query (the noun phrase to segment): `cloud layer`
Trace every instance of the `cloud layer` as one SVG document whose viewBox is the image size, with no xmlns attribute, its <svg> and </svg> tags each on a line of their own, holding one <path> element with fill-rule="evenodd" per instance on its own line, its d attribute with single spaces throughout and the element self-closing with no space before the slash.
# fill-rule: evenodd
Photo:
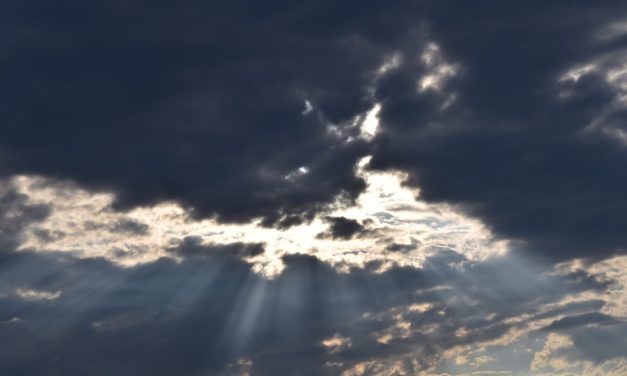
<svg viewBox="0 0 627 376">
<path fill-rule="evenodd" d="M 446 1 L 432 4 L 428 32 L 438 44 L 424 52 L 421 64 L 410 61 L 381 76 L 376 96 L 382 104 L 381 127 L 371 165 L 375 169 L 397 168 L 411 173 L 407 183 L 420 188 L 423 200 L 453 203 L 488 224 L 498 235 L 526 242 L 527 248 L 541 255 L 559 259 L 581 256 L 602 257 L 624 250 L 626 229 L 621 219 L 626 209 L 624 144 L 606 132 L 598 132 L 598 122 L 609 123 L 608 108 L 614 109 L 610 121 L 624 123 L 623 99 L 624 89 L 618 85 L 621 57 L 615 53 L 624 50 L 624 38 L 599 39 L 598 35 L 624 11 L 622 4 L 606 2 L 601 5 L 578 2 L 543 4 L 536 3 L 490 2 L 464 7 Z M 422 76 L 440 84 L 421 90 L 415 89 Z M 573 79 L 573 69 L 583 64 L 593 64 L 589 71 L 579 71 Z M 613 80 L 606 75 L 612 68 L 615 72 Z M 603 55 L 605 64 L 593 65 Z M 431 69 L 425 77 L 424 66 Z"/>
<path fill-rule="evenodd" d="M 7 1 L 0 16 L 0 370 L 17 375 L 173 375 L 405 375 L 556 374 L 619 375 L 627 373 L 627 260 L 626 115 L 627 101 L 627 3 L 615 1 L 491 1 L 466 3 L 444 0 L 370 2 L 356 1 L 192 2 L 131 0 L 123 1 Z"/>
</svg>

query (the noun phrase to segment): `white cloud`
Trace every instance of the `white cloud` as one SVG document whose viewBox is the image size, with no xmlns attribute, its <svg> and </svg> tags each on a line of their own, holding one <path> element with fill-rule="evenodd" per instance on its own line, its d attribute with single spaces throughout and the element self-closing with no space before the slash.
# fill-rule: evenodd
<svg viewBox="0 0 627 376">
<path fill-rule="evenodd" d="M 25 300 L 39 301 L 44 300 L 54 300 L 60 297 L 62 293 L 61 291 L 50 292 L 24 288 L 16 289 L 16 295 Z"/>
</svg>

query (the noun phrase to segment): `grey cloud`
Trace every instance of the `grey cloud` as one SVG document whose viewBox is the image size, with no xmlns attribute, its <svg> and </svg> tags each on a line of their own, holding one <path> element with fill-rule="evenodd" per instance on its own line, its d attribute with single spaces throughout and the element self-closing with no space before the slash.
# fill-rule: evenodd
<svg viewBox="0 0 627 376">
<path fill-rule="evenodd" d="M 228 2 L 62 1 L 25 0 L 7 3 L 0 14 L 0 131 L 0 175 L 35 174 L 70 180 L 89 190 L 114 192 L 118 210 L 176 200 L 195 218 L 213 217 L 229 223 L 261 219 L 261 225 L 285 228 L 312 220 L 337 199 L 350 203 L 365 189 L 365 182 L 354 173 L 357 160 L 372 153 L 369 169 L 407 172 L 407 185 L 419 188 L 421 200 L 444 203 L 484 222 L 497 237 L 514 240 L 514 252 L 476 262 L 447 249 L 427 258 L 421 267 L 376 264 L 340 271 L 308 254 L 284 255 L 284 271 L 272 280 L 254 273 L 248 260 L 264 252 L 264 244 L 206 244 L 192 236 L 166 251 L 175 257 L 126 268 L 102 259 L 80 259 L 65 253 L 17 251 L 26 230 L 50 214 L 48 205 L 32 203 L 9 184 L 0 185 L 0 363 L 7 374 L 192 375 L 227 372 L 245 358 L 255 374 L 333 374 L 367 360 L 376 361 L 367 371 L 398 361 L 413 374 L 436 364 L 447 350 L 501 338 L 508 330 L 526 330 L 531 323 L 552 322 L 530 336 L 558 332 L 569 336 L 575 345 L 561 350 L 570 358 L 599 362 L 625 355 L 626 323 L 603 312 L 603 297 L 611 283 L 585 270 L 589 263 L 624 252 L 627 239 L 627 160 L 624 145 L 600 130 L 623 131 L 625 111 L 616 104 L 622 93 L 603 73 L 619 65 L 627 45 L 625 37 L 598 39 L 598 33 L 627 12 L 626 3 L 617 1 L 417 1 Z M 351 218 L 331 217 L 327 236 L 339 240 L 358 236 L 368 227 Z M 360 138 L 353 122 L 377 103 L 381 105 L 379 131 L 371 141 Z M 146 224 L 125 220 L 116 223 L 88 225 L 87 230 L 143 235 L 150 231 Z M 553 273 L 553 262 L 585 257 L 584 270 L 561 275 Z M 575 65 L 596 61 L 601 69 L 567 82 L 559 78 Z M 422 89 L 419 82 L 448 64 L 455 67 L 434 87 Z M 331 353 L 320 342 L 339 334 L 352 344 Z M 18 291 L 60 294 L 54 299 L 25 299 Z M 440 56 L 420 58 L 432 42 L 439 46 Z M 396 54 L 399 65 L 381 72 L 381 63 Z M 389 251 L 406 251 L 413 245 L 390 241 Z M 34 234 L 44 241 L 61 235 L 35 229 Z M 575 303 L 562 302 L 583 291 L 591 297 Z M 377 212 L 381 220 L 392 225 L 398 219 Z"/>
<path fill-rule="evenodd" d="M 625 12 L 624 4 L 617 2 L 530 2 L 490 1 L 461 7 L 454 1 L 430 2 L 427 12 L 428 35 L 438 44 L 444 60 L 459 65 L 458 74 L 444 83 L 440 91 L 417 91 L 414 84 L 425 73 L 421 63 L 410 59 L 381 78 L 376 89 L 376 99 L 381 102 L 381 131 L 375 141 L 375 151 L 370 167 L 374 169 L 399 169 L 409 172 L 408 184 L 420 188 L 421 199 L 448 203 L 487 223 L 496 235 L 524 243 L 527 251 L 544 257 L 561 260 L 577 257 L 604 258 L 624 251 L 626 229 L 622 220 L 627 208 L 625 200 L 625 150 L 621 144 L 599 132 L 583 131 L 596 120 L 623 123 L 620 116 L 604 120 L 602 116 L 607 107 L 614 104 L 620 94 L 600 73 L 585 75 L 575 82 L 560 82 L 562 74 L 600 54 L 624 51 L 624 42 L 604 42 L 595 37 L 596 33 Z M 571 93 L 566 99 L 560 95 L 565 91 Z"/>
<path fill-rule="evenodd" d="M 244 259 L 261 246 L 240 244 L 203 246 L 197 238 L 188 238 L 179 246 L 169 250 L 181 260 L 164 259 L 126 269 L 101 259 L 78 259 L 64 254 L 20 252 L 7 255 L 0 265 L 2 284 L 0 312 L 0 331 L 11 345 L 0 347 L 0 360 L 12 374 L 89 373 L 100 374 L 192 374 L 226 372 L 241 359 L 251 360 L 253 374 L 334 374 L 339 370 L 326 364 L 340 361 L 345 369 L 371 358 L 386 363 L 408 356 L 417 359 L 420 370 L 436 364 L 443 351 L 462 344 L 472 345 L 500 337 L 514 326 L 506 320 L 532 314 L 542 306 L 555 303 L 572 294 L 585 291 L 603 293 L 607 285 L 588 279 L 546 274 L 551 268 L 505 257 L 474 263 L 454 252 L 443 252 L 427 260 L 422 268 L 396 267 L 377 273 L 378 268 L 353 268 L 343 274 L 312 256 L 301 254 L 284 256 L 285 270 L 271 281 L 254 273 Z M 599 301 L 563 307 L 551 315 L 598 315 Z M 10 293 L 18 288 L 61 294 L 55 300 L 26 300 Z M 337 334 L 349 338 L 351 346 L 330 353 L 320 342 Z M 397 331 L 399 320 L 411 323 L 407 335 Z M 409 310 L 409 305 L 422 303 L 430 305 L 423 311 Z M 393 335 L 386 344 L 376 338 L 386 333 Z M 464 336 L 457 335 L 461 327 L 467 331 Z M 546 330 L 566 330 L 563 326 Z"/>
<path fill-rule="evenodd" d="M 356 236 L 365 234 L 367 230 L 363 223 L 361 223 L 357 220 L 344 217 L 335 217 L 329 216 L 324 219 L 329 225 L 329 229 L 325 232 L 318 234 L 318 237 L 323 238 L 328 237 L 326 238 L 348 240 Z"/>
<path fill-rule="evenodd" d="M 208 246 L 202 244 L 202 238 L 193 236 L 188 236 L 183 239 L 181 244 L 166 250 L 175 255 L 187 258 L 208 258 L 215 259 L 225 257 L 238 259 L 257 256 L 265 252 L 265 245 L 262 243 L 241 243 L 243 242 L 230 243 L 227 245 L 212 245 Z"/>
<path fill-rule="evenodd" d="M 579 315 L 565 317 L 555 321 L 545 329 L 553 331 L 565 330 L 577 327 L 592 325 L 608 325 L 620 323 L 620 321 L 608 315 L 597 312 L 592 312 Z"/>
<path fill-rule="evenodd" d="M 524 243 L 529 252 L 560 260 L 576 257 L 603 258 L 623 251 L 625 202 L 624 147 L 603 133 L 584 131 L 594 121 L 601 121 L 600 129 L 623 130 L 624 110 L 615 107 L 621 91 L 603 75 L 623 60 L 625 38 L 598 39 L 599 32 L 616 23 L 625 6 L 621 2 L 488 2 L 460 7 L 455 1 L 392 2 L 367 4 L 360 2 L 281 2 L 262 8 L 250 2 L 187 4 L 169 1 L 158 5 L 140 0 L 124 3 L 68 1 L 52 7 L 33 0 L 7 6 L 1 18 L 6 37 L 0 45 L 3 59 L 1 174 L 33 173 L 73 180 L 92 190 L 107 190 L 116 193 L 116 208 L 123 209 L 173 200 L 183 204 L 195 218 L 215 217 L 223 221 L 244 222 L 260 217 L 263 225 L 284 228 L 309 221 L 338 197 L 351 203 L 366 186 L 354 173 L 355 162 L 373 152 L 370 169 L 398 169 L 409 173 L 408 184 L 418 187 L 424 200 L 452 204 L 489 225 L 496 235 Z M 371 143 L 360 139 L 352 122 L 379 102 L 381 130 Z M 602 68 L 575 81 L 559 81 L 565 71 L 592 60 Z M 452 71 L 432 89 L 421 90 L 420 81 L 446 67 Z M 399 56 L 398 65 L 383 72 L 378 69 L 390 56 Z M 432 43 L 437 43 L 441 55 L 419 58 Z M 332 123 L 345 137 L 338 137 L 327 129 Z"/>
<path fill-rule="evenodd" d="M 3 136 L 0 141 L 1 174 L 38 174 L 72 180 L 91 190 L 115 192 L 118 210 L 172 200 L 183 204 L 196 218 L 215 217 L 228 222 L 242 222 L 261 217 L 265 225 L 288 226 L 309 220 L 338 196 L 350 202 L 364 189 L 364 182 L 353 173 L 355 162 L 367 153 L 368 146 L 357 138 L 353 120 L 374 105 L 368 93 L 377 69 L 388 55 L 410 42 L 417 24 L 410 15 L 414 6 L 408 3 L 323 2 L 283 1 L 262 6 L 253 2 L 154 2 L 138 0 L 123 3 L 66 1 L 52 5 L 36 0 L 7 4 L 0 18 L 5 37 L 0 44 L 3 58 L 1 104 Z M 330 124 L 354 140 L 348 143 L 327 130 Z M 306 100 L 312 105 L 311 111 L 303 113 Z"/>
<path fill-rule="evenodd" d="M 0 180 L 0 254 L 13 251 L 21 242 L 23 233 L 28 225 L 41 221 L 47 217 L 50 213 L 51 209 L 48 205 L 28 203 L 28 195 L 19 192 L 10 181 L 6 181 Z"/>
</svg>

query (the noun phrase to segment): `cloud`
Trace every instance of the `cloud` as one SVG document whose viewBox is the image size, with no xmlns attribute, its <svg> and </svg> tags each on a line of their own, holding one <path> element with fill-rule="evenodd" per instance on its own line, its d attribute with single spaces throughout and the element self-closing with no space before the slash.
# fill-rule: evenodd
<svg viewBox="0 0 627 376">
<path fill-rule="evenodd" d="M 624 147 L 598 132 L 587 131 L 589 125 L 599 119 L 609 105 L 615 106 L 619 97 L 616 80 L 608 82 L 602 74 L 588 74 L 575 81 L 560 81 L 564 73 L 598 55 L 624 51 L 624 44 L 600 41 L 595 35 L 625 11 L 623 4 L 542 3 L 528 2 L 521 4 L 491 2 L 460 8 L 453 1 L 429 3 L 427 20 L 429 35 L 437 44 L 443 64 L 456 64 L 458 72 L 439 84 L 439 92 L 416 90 L 411 83 L 419 80 L 425 68 L 420 62 L 404 62 L 380 78 L 374 94 L 381 105 L 379 131 L 375 139 L 375 151 L 369 167 L 375 169 L 399 169 L 410 173 L 406 183 L 420 189 L 420 197 L 425 200 L 452 204 L 486 223 L 497 236 L 522 242 L 527 250 L 543 257 L 562 259 L 579 257 L 604 258 L 623 251 L 627 229 L 621 219 L 627 209 L 623 182 L 627 178 L 623 162 L 626 156 Z M 569 90 L 568 99 L 562 95 Z"/>
<path fill-rule="evenodd" d="M 216 217 L 229 222 L 244 222 L 263 217 L 265 224 L 283 226 L 310 220 L 315 213 L 338 197 L 351 201 L 364 189 L 364 182 L 354 174 L 354 163 L 368 151 L 353 123 L 373 106 L 368 89 L 385 57 L 407 42 L 415 21 L 402 15 L 409 9 L 403 4 L 364 4 L 358 1 L 312 5 L 308 2 L 292 2 L 263 7 L 247 2 L 224 4 L 196 2 L 186 4 L 170 1 L 159 5 L 142 0 L 122 3 L 72 1 L 49 6 L 33 0 L 7 6 L 0 19 L 8 32 L 0 47 L 5 66 L 0 77 L 3 83 L 1 108 L 3 137 L 0 143 L 3 176 L 28 173 L 73 180 L 92 190 L 115 192 L 117 208 L 124 209 L 172 200 L 184 204 L 196 218 Z"/>
<path fill-rule="evenodd" d="M 551 273 L 552 268 L 502 256 L 474 262 L 455 252 L 441 252 L 427 259 L 422 268 L 394 266 L 382 271 L 375 264 L 364 268 L 353 267 L 342 272 L 308 254 L 283 255 L 284 271 L 270 279 L 256 273 L 246 259 L 260 246 L 243 244 L 203 245 L 193 237 L 168 250 L 179 259 L 164 258 L 126 268 L 102 259 L 77 258 L 66 253 L 21 251 L 7 254 L 1 263 L 0 332 L 11 345 L 0 348 L 0 361 L 10 373 L 73 373 L 86 372 L 128 374 L 147 372 L 154 374 L 178 374 L 217 373 L 245 369 L 254 374 L 290 374 L 302 370 L 315 375 L 353 369 L 376 370 L 395 369 L 410 373 L 433 368 L 445 360 L 443 354 L 504 340 L 511 331 L 520 331 L 520 338 L 558 331 L 573 336 L 573 349 L 587 353 L 582 359 L 614 359 L 618 354 L 613 349 L 591 349 L 580 336 L 614 336 L 587 325 L 600 320 L 577 320 L 579 327 L 548 325 L 552 322 L 564 322 L 563 317 L 587 317 L 583 313 L 599 311 L 599 303 L 584 303 L 605 293 L 608 284 L 566 274 Z M 467 354 L 473 361 L 459 367 L 491 367 L 494 362 L 480 354 Z M 581 296 L 585 299 L 580 305 L 562 304 L 562 299 Z"/>
<path fill-rule="evenodd" d="M 365 181 L 354 173 L 357 160 L 372 153 L 370 169 L 407 171 L 407 184 L 419 188 L 422 199 L 450 204 L 485 222 L 500 237 L 522 242 L 530 252 L 560 260 L 578 257 L 607 257 L 622 251 L 625 231 L 619 219 L 626 208 L 622 191 L 624 147 L 605 133 L 622 136 L 624 79 L 622 36 L 598 38 L 609 25 L 622 25 L 623 4 L 518 4 L 507 7 L 496 1 L 460 10 L 449 1 L 414 4 L 394 2 L 384 4 L 295 2 L 259 9 L 254 4 L 224 5 L 135 2 L 121 4 L 68 2 L 48 8 L 34 0 L 7 8 L 1 19 L 10 32 L 0 47 L 6 64 L 3 75 L 3 137 L 0 141 L 1 173 L 6 176 L 26 173 L 73 180 L 90 190 L 115 192 L 115 208 L 126 209 L 169 201 L 181 203 L 195 218 L 215 217 L 224 222 L 247 222 L 261 217 L 263 225 L 285 228 L 310 221 L 336 200 L 351 202 L 365 189 Z M 375 133 L 363 138 L 358 128 L 374 107 L 380 123 Z"/>
<path fill-rule="evenodd" d="M 0 255 L 13 251 L 21 243 L 23 232 L 28 225 L 44 220 L 50 213 L 50 208 L 48 205 L 29 202 L 29 198 L 27 194 L 20 193 L 12 183 L 8 181 L 3 181 L 0 185 Z"/>
<path fill-rule="evenodd" d="M 363 224 L 356 220 L 344 217 L 335 217 L 329 216 L 324 219 L 329 223 L 329 227 L 328 231 L 319 234 L 318 237 L 322 238 L 329 237 L 327 238 L 348 240 L 354 237 L 365 233 L 366 229 Z"/>
<path fill-rule="evenodd" d="M 462 5 L 455 1 L 381 2 L 229 2 L 69 1 L 51 4 L 25 0 L 8 4 L 1 14 L 0 130 L 0 365 L 9 374 L 171 375 L 228 374 L 520 374 L 558 370 L 584 374 L 621 373 L 626 364 L 625 255 L 626 230 L 625 105 L 627 96 L 624 25 L 625 4 L 608 2 L 531 2 L 491 1 Z"/>
</svg>

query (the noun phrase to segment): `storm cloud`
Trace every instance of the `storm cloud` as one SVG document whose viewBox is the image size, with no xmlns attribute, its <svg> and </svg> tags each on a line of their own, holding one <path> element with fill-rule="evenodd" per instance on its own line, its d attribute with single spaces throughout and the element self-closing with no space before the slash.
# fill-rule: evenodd
<svg viewBox="0 0 627 376">
<path fill-rule="evenodd" d="M 75 1 L 5 1 L 0 10 L 0 373 L 15 375 L 351 375 L 552 374 L 620 375 L 627 373 L 627 256 L 627 125 L 627 3 L 619 1 L 335 1 Z"/>
<path fill-rule="evenodd" d="M 259 216 L 269 225 L 282 220 L 292 223 L 309 220 L 324 205 L 339 196 L 350 201 L 364 189 L 364 182 L 352 173 L 356 160 L 365 154 L 366 146 L 354 137 L 353 121 L 373 105 L 368 93 L 371 80 L 387 55 L 403 43 L 409 30 L 401 24 L 399 7 L 353 2 L 311 4 L 307 2 L 277 2 L 272 4 L 203 2 L 188 3 L 135 1 L 122 3 L 65 1 L 53 4 L 30 1 L 5 4 L 1 18 L 4 36 L 0 48 L 3 57 L 1 103 L 3 137 L 0 141 L 1 169 L 3 174 L 29 173 L 71 179 L 91 189 L 115 191 L 120 209 L 174 199 L 190 209 L 196 217 L 216 216 L 226 221 L 246 221 Z"/>
<path fill-rule="evenodd" d="M 623 36 L 612 39 L 599 39 L 599 33 L 618 20 L 617 16 L 625 13 L 624 5 L 619 2 L 586 3 L 582 2 L 487 2 L 461 6 L 456 2 L 433 2 L 429 14 L 429 34 L 437 44 L 422 57 L 428 62 L 403 64 L 380 79 L 376 96 L 381 103 L 381 132 L 377 138 L 371 167 L 377 169 L 398 168 L 410 174 L 407 183 L 419 188 L 422 199 L 453 204 L 485 222 L 499 235 L 526 243 L 526 247 L 537 254 L 559 259 L 583 256 L 601 258 L 624 250 L 627 230 L 622 219 L 627 208 L 625 150 L 621 140 L 598 130 L 603 122 L 624 123 L 624 111 L 614 111 L 607 117 L 608 108 L 616 107 L 624 93 L 623 88 L 607 77 L 610 65 L 619 66 L 626 43 Z M 416 82 L 420 82 L 425 65 L 433 65 L 431 77 L 442 81 L 440 86 L 416 90 Z M 567 73 L 585 64 L 593 64 L 588 73 L 569 78 Z M 453 77 L 438 77 L 446 63 L 457 68 Z M 599 56 L 604 56 L 605 64 L 594 65 Z"/>
<path fill-rule="evenodd" d="M 408 183 L 420 188 L 423 200 L 452 203 L 487 223 L 499 236 L 526 242 L 530 250 L 560 259 L 579 256 L 603 257 L 623 248 L 625 231 L 619 219 L 625 211 L 623 144 L 597 129 L 620 131 L 624 112 L 617 103 L 624 89 L 607 80 L 607 69 L 619 68 L 625 41 L 615 25 L 625 8 L 620 2 L 567 2 L 545 3 L 489 2 L 462 6 L 454 2 L 389 2 L 385 4 L 280 2 L 262 6 L 248 2 L 227 4 L 207 3 L 91 2 L 87 4 L 70 1 L 49 5 L 28 1 L 7 4 L 2 14 L 3 38 L 2 100 L 3 136 L 0 145 L 2 174 L 31 173 L 73 180 L 91 189 L 116 192 L 118 209 L 172 200 L 182 203 L 196 218 L 213 217 L 238 223 L 261 217 L 264 224 L 283 228 L 309 221 L 335 199 L 354 200 L 364 188 L 364 181 L 354 174 L 354 164 L 374 147 L 372 169 L 400 169 L 411 174 Z M 358 136 L 354 125 L 377 102 L 380 106 L 381 130 L 371 146 Z M 584 70 L 576 80 L 561 79 L 572 69 L 597 62 L 597 69 Z"/>
</svg>

